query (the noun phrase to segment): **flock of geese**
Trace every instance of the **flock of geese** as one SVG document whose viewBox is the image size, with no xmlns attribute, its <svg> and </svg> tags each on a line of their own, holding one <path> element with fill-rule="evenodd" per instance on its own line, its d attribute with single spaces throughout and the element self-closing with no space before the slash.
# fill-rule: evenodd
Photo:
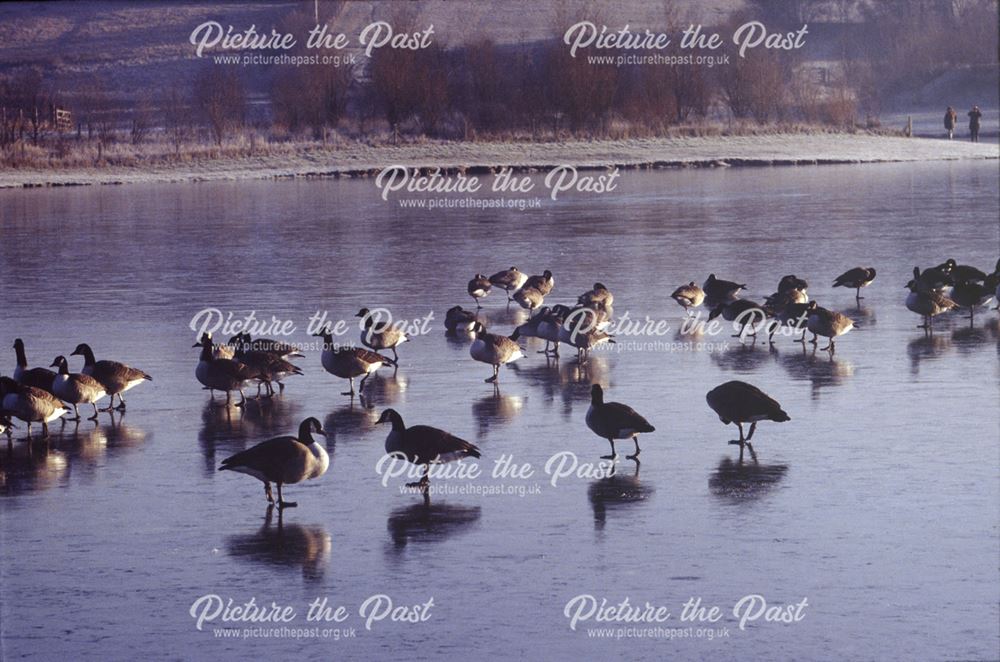
<svg viewBox="0 0 1000 662">
<path fill-rule="evenodd" d="M 614 294 L 599 281 L 572 304 L 544 305 L 556 284 L 550 270 L 530 277 L 513 267 L 487 277 L 477 273 L 466 288 L 478 308 L 493 289 L 504 290 L 508 305 L 515 302 L 531 315 L 508 335 L 490 333 L 474 311 L 455 306 L 447 311 L 444 323 L 449 334 L 469 334 L 471 359 L 491 366 L 492 374 L 484 381 L 497 385 L 500 368 L 525 356 L 526 349 L 517 342 L 524 336 L 546 340 L 542 354 L 558 356 L 561 343 L 573 347 L 582 363 L 593 348 L 615 341 L 607 331 L 613 314 Z M 13 417 L 27 423 L 29 438 L 32 423 L 41 423 L 45 435 L 50 422 L 59 419 L 80 421 L 79 405 L 92 405 L 94 421 L 98 415 L 98 401 L 111 397 L 105 411 L 126 409 L 123 393 L 152 378 L 145 372 L 113 360 L 97 360 L 89 344 L 79 344 L 70 355 L 84 358 L 80 373 L 70 372 L 67 357 L 57 355 L 49 367 L 29 368 L 24 343 L 19 337 L 13 344 L 17 362 L 12 377 L 0 377 L 0 433 L 10 434 Z M 791 274 L 780 278 L 775 292 L 760 303 L 739 297 L 747 284 L 724 280 L 711 273 L 701 286 L 692 281 L 676 289 L 671 296 L 686 312 L 705 305 L 711 321 L 718 317 L 733 323 L 739 337 L 754 337 L 763 329 L 771 344 L 776 331 L 787 326 L 805 344 L 807 331 L 830 342 L 823 350 L 835 352 L 835 339 L 849 332 L 855 324 L 847 315 L 822 307 L 808 297 L 808 282 Z M 237 407 L 246 405 L 245 389 L 254 386 L 267 397 L 284 390 L 284 380 L 303 371 L 290 361 L 305 356 L 291 343 L 239 334 L 219 344 L 206 332 L 193 347 L 201 347 L 195 377 L 214 399 L 215 391 L 225 392 L 228 405 L 234 392 L 241 394 Z M 320 477 L 329 467 L 329 455 L 314 435 L 325 435 L 320 421 L 311 417 L 301 422 L 297 435 L 275 437 L 225 459 L 218 470 L 244 473 L 262 481 L 268 503 L 275 503 L 270 483 L 276 484 L 279 508 L 296 505 L 283 499 L 282 486 Z M 932 334 L 932 318 L 951 310 L 968 309 L 973 324 L 975 309 L 1000 296 L 1000 259 L 991 274 L 949 259 L 938 266 L 914 271 L 904 305 L 924 320 L 920 327 Z M 360 309 L 362 347 L 336 345 L 329 327 L 315 334 L 324 341 L 320 361 L 325 371 L 350 383 L 346 395 L 364 391 L 365 381 L 383 366 L 398 367 L 398 347 L 411 339 L 396 326 L 376 323 L 367 308 Z M 406 426 L 397 410 L 385 409 L 376 423 L 390 424 L 384 450 L 424 468 L 420 481 L 408 485 L 427 492 L 431 465 L 480 456 L 479 447 L 446 431 L 427 425 Z M 730 442 L 756 456 L 751 441 L 759 421 L 790 421 L 780 404 L 754 385 L 733 379 L 708 391 L 705 401 L 725 425 L 736 424 L 740 438 Z M 651 423 L 627 404 L 605 401 L 603 387 L 593 383 L 586 427 L 611 444 L 611 453 L 601 459 L 616 458 L 615 441 L 632 440 L 635 452 L 626 457 L 637 462 L 640 451 L 638 435 L 656 431 Z M 873 267 L 854 267 L 837 277 L 832 286 L 855 289 L 855 298 L 877 278 Z"/>
</svg>

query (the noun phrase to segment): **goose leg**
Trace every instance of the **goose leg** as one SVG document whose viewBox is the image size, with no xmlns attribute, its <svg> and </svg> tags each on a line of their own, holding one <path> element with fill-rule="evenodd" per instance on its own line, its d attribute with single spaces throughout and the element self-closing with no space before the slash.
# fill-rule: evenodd
<svg viewBox="0 0 1000 662">
<path fill-rule="evenodd" d="M 114 410 L 114 404 L 115 394 L 112 393 L 110 398 L 109 405 L 106 407 L 101 409 L 101 411 L 105 411 L 109 412 Z"/>
<path fill-rule="evenodd" d="M 42 431 L 43 437 L 48 437 L 49 432 L 48 431 L 47 421 L 42 421 Z"/>
<path fill-rule="evenodd" d="M 728 443 L 731 445 L 739 445 L 741 449 L 741 458 L 742 456 L 742 451 L 745 441 L 744 430 L 741 422 L 737 422 L 740 434 L 740 438 L 737 440 L 732 440 Z"/>
<path fill-rule="evenodd" d="M 264 487 L 265 495 L 268 502 L 273 505 L 274 504 L 274 500 L 270 482 L 264 481 Z"/>
<path fill-rule="evenodd" d="M 395 347 L 392 347 L 393 357 L 394 362 L 398 362 L 398 356 L 397 351 Z"/>
<path fill-rule="evenodd" d="M 546 340 L 545 348 L 543 350 L 536 352 L 539 353 L 547 354 L 549 353 L 549 349 L 550 341 Z"/>
<path fill-rule="evenodd" d="M 284 501 L 282 494 L 282 483 L 277 481 L 278 499 L 278 505 L 279 509 L 297 506 L 297 502 L 292 502 Z"/>
<path fill-rule="evenodd" d="M 425 492 L 429 484 L 429 464 L 424 464 L 424 471 L 420 480 L 415 482 L 407 483 L 405 487 L 412 488 L 419 488 Z"/>
<path fill-rule="evenodd" d="M 602 456 L 601 459 L 611 459 L 613 460 L 616 456 L 614 441 L 613 439 L 609 438 L 609 440 L 611 447 L 611 455 Z"/>
<path fill-rule="evenodd" d="M 63 420 L 79 421 L 81 418 L 79 413 L 77 404 L 73 404 L 74 417 L 72 418 L 64 418 Z"/>
<path fill-rule="evenodd" d="M 637 436 L 633 436 L 633 440 L 635 444 L 635 453 L 631 455 L 626 456 L 628 459 L 637 460 L 641 450 L 639 446 Z"/>
<path fill-rule="evenodd" d="M 119 403 L 118 407 L 116 409 L 123 411 L 126 409 L 126 404 L 121 393 L 118 393 Z"/>
<path fill-rule="evenodd" d="M 479 299 L 473 295 L 469 295 L 473 298 L 477 308 L 481 308 L 481 304 L 479 303 Z"/>
<path fill-rule="evenodd" d="M 355 393 L 353 377 L 349 377 L 348 379 L 349 379 L 350 390 L 346 392 L 343 392 L 340 394 L 344 395 L 348 395 L 353 396 Z"/>
<path fill-rule="evenodd" d="M 359 393 L 363 395 L 363 393 L 366 381 L 369 377 L 371 373 L 367 373 L 362 379 L 360 383 L 359 382 L 359 387 L 358 389 Z"/>
<path fill-rule="evenodd" d="M 749 445 L 749 443 L 755 431 L 757 423 L 756 421 L 755 421 L 751 423 L 751 424 L 748 435 L 747 434 L 746 441 L 747 445 Z"/>
<path fill-rule="evenodd" d="M 96 403 L 92 403 L 92 405 L 94 409 L 94 414 L 92 417 L 88 417 L 88 420 L 94 420 L 94 421 L 98 420 L 99 413 L 97 408 Z"/>
<path fill-rule="evenodd" d="M 242 389 L 239 390 L 241 398 L 240 402 L 235 405 L 236 407 L 241 408 L 245 407 L 246 403 L 246 399 L 245 395 L 242 390 Z"/>
<path fill-rule="evenodd" d="M 811 341 L 810 340 L 810 344 L 814 345 L 818 345 L 817 334 L 813 333 L 813 337 Z"/>
<path fill-rule="evenodd" d="M 285 388 L 285 387 L 283 383 L 279 381 L 278 383 L 279 387 L 279 396 L 281 393 L 282 395 Z"/>
<path fill-rule="evenodd" d="M 497 383 L 498 377 L 499 365 L 493 365 L 493 374 L 491 377 L 484 380 L 487 383 Z"/>
</svg>

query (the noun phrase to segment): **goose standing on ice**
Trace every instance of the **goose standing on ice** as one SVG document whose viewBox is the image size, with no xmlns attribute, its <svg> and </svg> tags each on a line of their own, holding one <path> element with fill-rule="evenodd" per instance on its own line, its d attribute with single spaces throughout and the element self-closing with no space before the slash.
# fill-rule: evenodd
<svg viewBox="0 0 1000 662">
<path fill-rule="evenodd" d="M 491 280 L 482 274 L 477 273 L 469 282 L 467 286 L 468 293 L 474 298 L 477 308 L 481 308 L 480 299 L 485 298 L 490 292 L 492 288 Z"/>
<path fill-rule="evenodd" d="M 691 308 L 695 308 L 701 306 L 705 298 L 705 291 L 693 281 L 687 284 L 679 287 L 671 294 L 671 298 L 684 308 L 686 312 Z"/>
<path fill-rule="evenodd" d="M 946 263 L 945 264 L 930 268 L 921 272 L 918 266 L 913 268 L 914 279 L 919 288 L 926 291 L 935 290 L 942 290 L 954 285 L 954 279 L 950 273 L 951 267 Z"/>
<path fill-rule="evenodd" d="M 953 259 L 947 259 L 945 262 L 935 268 L 942 271 L 953 278 L 956 282 L 961 281 L 982 281 L 986 279 L 987 274 L 975 267 L 968 265 L 960 265 Z"/>
<path fill-rule="evenodd" d="M 845 334 L 854 327 L 854 322 L 844 314 L 821 307 L 814 301 L 809 304 L 807 316 L 807 329 L 814 334 L 812 344 L 817 344 L 816 336 L 821 336 L 829 338 L 829 345 L 821 350 L 823 351 L 829 350 L 832 354 L 835 350 L 835 338 Z"/>
<path fill-rule="evenodd" d="M 570 308 L 561 304 L 557 304 L 550 309 L 544 308 L 535 316 L 539 318 L 536 328 L 536 337 L 546 340 L 546 347 L 538 352 L 546 354 L 552 353 L 555 357 L 559 357 L 559 347 L 562 327 L 567 315 L 571 312 Z M 551 344 L 554 349 L 549 349 Z"/>
<path fill-rule="evenodd" d="M 508 302 L 512 301 L 512 292 L 515 292 L 523 286 L 527 280 L 528 276 L 519 271 L 516 266 L 512 266 L 510 269 L 493 274 L 488 279 L 491 285 L 505 290 L 507 294 L 507 298 Z"/>
<path fill-rule="evenodd" d="M 264 352 L 271 354 L 287 360 L 294 358 L 304 358 L 304 354 L 302 354 L 298 347 L 292 344 L 268 338 L 252 338 L 250 333 L 243 332 L 230 339 L 230 345 L 236 347 L 244 349 L 245 351 Z"/>
<path fill-rule="evenodd" d="M 466 311 L 460 306 L 456 305 L 449 309 L 446 313 L 444 322 L 447 332 L 454 333 L 461 331 L 466 332 L 470 331 L 477 320 L 476 314 L 471 311 Z"/>
<path fill-rule="evenodd" d="M 736 298 L 740 290 L 746 289 L 746 284 L 741 284 L 716 278 L 715 274 L 712 272 L 703 284 L 702 288 L 707 299 L 714 302 L 719 302 L 734 299 Z"/>
<path fill-rule="evenodd" d="M 544 301 L 544 294 L 538 289 L 531 287 L 523 287 L 514 294 L 514 300 L 523 308 L 531 312 L 541 307 Z"/>
<path fill-rule="evenodd" d="M 356 347 L 335 347 L 331 331 L 325 330 L 312 335 L 322 338 L 324 345 L 321 356 L 321 363 L 326 371 L 340 378 L 349 380 L 350 388 L 349 392 L 342 392 L 342 395 L 355 395 L 354 382 L 355 377 L 362 377 L 358 390 L 363 395 L 364 384 L 369 376 L 385 365 L 392 366 L 396 365 L 393 360 L 376 352 Z"/>
<path fill-rule="evenodd" d="M 48 423 L 57 419 L 69 412 L 68 408 L 55 396 L 48 391 L 36 387 L 19 384 L 9 377 L 0 377 L 0 413 L 18 418 L 27 424 L 27 433 L 30 438 L 32 422 L 41 422 L 44 436 L 48 436 Z"/>
<path fill-rule="evenodd" d="M 992 288 L 988 288 L 984 283 L 968 280 L 957 280 L 951 292 L 950 297 L 959 307 L 968 308 L 969 312 L 970 326 L 974 325 L 974 314 L 976 308 L 988 304 L 990 300 L 994 297 L 994 292 Z"/>
<path fill-rule="evenodd" d="M 74 414 L 73 420 L 79 421 L 81 417 L 78 411 L 78 404 L 91 404 L 94 409 L 93 415 L 87 420 L 98 420 L 98 410 L 96 402 L 107 395 L 104 386 L 91 376 L 80 373 L 69 373 L 67 359 L 61 355 L 54 359 L 52 366 L 57 368 L 58 372 L 53 382 L 52 392 L 57 398 L 72 405 Z"/>
<path fill-rule="evenodd" d="M 869 285 L 873 282 L 876 277 L 876 270 L 872 267 L 859 267 L 861 266 L 847 270 L 836 278 L 833 287 L 844 287 L 856 289 L 856 301 L 865 298 L 860 295 L 860 289 Z"/>
<path fill-rule="evenodd" d="M 592 308 L 574 309 L 567 316 L 559 330 L 558 341 L 572 346 L 577 349 L 577 360 L 582 363 L 588 356 L 591 349 L 607 343 L 615 343 L 614 338 L 604 330 L 607 326 L 603 321 L 599 313 Z M 575 311 L 584 309 L 588 313 L 581 315 Z"/>
<path fill-rule="evenodd" d="M 755 431 L 757 423 L 764 420 L 779 422 L 789 421 L 790 417 L 781 407 L 779 403 L 758 388 L 745 382 L 734 380 L 722 384 L 708 392 L 706 396 L 707 403 L 724 424 L 737 423 L 740 433 L 740 439 L 729 442 L 739 445 L 742 451 L 744 444 L 753 451 L 750 441 Z M 743 423 L 751 423 L 749 434 L 744 438 Z"/>
<path fill-rule="evenodd" d="M 543 275 L 533 275 L 528 277 L 521 289 L 535 289 L 543 296 L 549 295 L 554 287 L 554 278 L 551 270 L 544 270 Z"/>
<path fill-rule="evenodd" d="M 474 360 L 488 364 L 493 367 L 493 375 L 483 381 L 490 383 L 497 383 L 500 366 L 516 361 L 524 356 L 523 350 L 517 342 L 519 334 L 516 329 L 510 337 L 488 333 L 483 323 L 477 322 L 473 327 L 472 332 L 474 340 L 470 347 L 470 355 Z"/>
<path fill-rule="evenodd" d="M 431 464 L 440 464 L 463 459 L 467 457 L 477 458 L 481 457 L 480 448 L 443 430 L 425 425 L 406 427 L 400 414 L 391 408 L 384 410 L 376 424 L 391 423 L 391 429 L 385 440 L 385 452 L 390 455 L 396 454 L 402 456 L 412 464 L 424 466 L 424 472 L 419 482 L 407 484 L 407 487 L 419 487 L 425 490 L 429 484 L 429 468 Z"/>
<path fill-rule="evenodd" d="M 578 297 L 578 304 L 587 307 L 599 306 L 606 309 L 612 307 L 614 300 L 614 296 L 603 283 L 596 282 L 591 290 L 585 292 Z"/>
<path fill-rule="evenodd" d="M 906 289 L 910 290 L 905 302 L 907 309 L 922 316 L 924 323 L 917 327 L 933 333 L 932 318 L 936 316 L 958 307 L 957 303 L 937 290 L 924 288 L 920 283 L 919 278 L 915 277 L 906 284 Z M 915 267 L 914 273 L 916 277 L 918 271 Z"/>
<path fill-rule="evenodd" d="M 28 368 L 24 343 L 21 338 L 15 339 L 13 347 L 16 354 L 16 366 L 13 373 L 13 379 L 20 384 L 34 387 L 51 392 L 53 383 L 56 373 L 44 367 Z"/>
<path fill-rule="evenodd" d="M 769 339 L 769 343 L 773 343 L 773 336 L 777 330 L 782 326 L 792 327 L 793 331 L 793 336 L 799 332 L 807 328 L 808 318 L 808 314 L 810 310 L 810 303 L 786 303 L 774 316 L 775 323 L 770 325 Z M 796 342 L 805 342 L 805 333 L 802 333 Z"/>
<path fill-rule="evenodd" d="M 754 332 L 747 335 L 756 336 L 757 327 L 768 317 L 764 307 L 752 301 L 743 299 L 733 299 L 716 305 L 710 313 L 708 319 L 712 320 L 721 315 L 727 321 L 734 323 L 734 328 L 738 322 L 740 326 L 738 333 L 734 333 L 732 337 L 742 337 L 747 326 L 751 326 Z"/>
<path fill-rule="evenodd" d="M 777 288 L 777 292 L 781 293 L 793 290 L 797 290 L 805 294 L 807 294 L 808 283 L 804 280 L 793 275 L 786 275 L 780 279 Z"/>
<path fill-rule="evenodd" d="M 92 350 L 88 344 L 81 342 L 71 354 L 83 356 L 85 364 L 81 372 L 92 377 L 102 384 L 111 398 L 106 411 L 110 411 L 114 406 L 114 396 L 118 395 L 119 401 L 118 410 L 126 410 L 126 404 L 122 396 L 123 393 L 144 381 L 152 381 L 152 377 L 143 371 L 132 368 L 122 363 L 109 360 L 96 361 Z"/>
<path fill-rule="evenodd" d="M 280 391 L 284 390 L 283 380 L 292 375 L 303 375 L 302 370 L 276 353 L 248 349 L 251 345 L 244 342 L 237 346 L 234 359 L 248 367 L 252 374 L 259 376 L 258 391 L 259 396 L 261 384 L 265 385 L 268 397 L 274 394 L 272 382 L 278 382 Z"/>
<path fill-rule="evenodd" d="M 627 405 L 616 402 L 605 402 L 602 387 L 598 384 L 593 384 L 591 388 L 592 401 L 586 416 L 586 424 L 594 433 L 610 442 L 611 446 L 611 454 L 607 456 L 602 456 L 602 459 L 612 459 L 616 458 L 615 445 L 615 439 L 632 439 L 635 445 L 635 453 L 626 457 L 637 461 L 641 451 L 637 438 L 639 433 L 647 433 L 655 431 L 654 427 L 644 418 Z"/>
<path fill-rule="evenodd" d="M 318 419 L 309 417 L 300 424 L 297 436 L 280 436 L 262 442 L 246 450 L 224 459 L 218 471 L 230 470 L 253 476 L 264 483 L 265 495 L 270 505 L 275 503 L 271 488 L 271 481 L 277 484 L 278 508 L 295 507 L 297 503 L 283 501 L 282 486 L 320 477 L 325 474 L 329 466 L 329 456 L 324 446 L 314 439 L 313 434 L 326 435 Z"/>
<path fill-rule="evenodd" d="M 202 347 L 195 374 L 198 381 L 211 391 L 214 399 L 214 390 L 219 390 L 226 393 L 226 404 L 231 403 L 231 392 L 237 390 L 242 398 L 236 407 L 243 407 L 247 401 L 243 389 L 254 380 L 263 381 L 263 376 L 256 373 L 248 366 L 241 362 L 234 359 L 216 358 L 211 338 L 203 335 L 202 340 L 191 347 Z"/>
<path fill-rule="evenodd" d="M 390 349 L 393 354 L 393 360 L 399 362 L 396 347 L 405 342 L 409 341 L 409 337 L 399 328 L 388 323 L 376 322 L 368 308 L 362 308 L 355 316 L 362 319 L 361 343 L 375 351 Z"/>
</svg>

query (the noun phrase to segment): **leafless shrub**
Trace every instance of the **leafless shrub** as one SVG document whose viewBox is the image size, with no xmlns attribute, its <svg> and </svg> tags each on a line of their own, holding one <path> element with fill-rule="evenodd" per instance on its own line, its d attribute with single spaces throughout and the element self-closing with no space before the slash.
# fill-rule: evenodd
<svg viewBox="0 0 1000 662">
<path fill-rule="evenodd" d="M 246 95 L 243 83 L 238 76 L 231 68 L 220 65 L 209 65 L 201 71 L 195 79 L 193 101 L 208 127 L 217 146 L 221 146 L 224 138 L 228 132 L 244 124 L 246 109 Z"/>
</svg>

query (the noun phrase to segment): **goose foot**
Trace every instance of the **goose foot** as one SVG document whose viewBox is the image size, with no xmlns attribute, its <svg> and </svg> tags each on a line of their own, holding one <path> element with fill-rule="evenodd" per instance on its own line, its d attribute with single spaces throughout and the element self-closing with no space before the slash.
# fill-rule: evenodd
<svg viewBox="0 0 1000 662">
<path fill-rule="evenodd" d="M 282 501 L 277 502 L 279 509 L 297 507 L 297 502 Z"/>
<path fill-rule="evenodd" d="M 485 379 L 484 382 L 487 383 L 496 383 L 497 381 L 497 376 L 495 375 L 493 376 Z"/>
<path fill-rule="evenodd" d="M 115 409 L 119 411 L 125 411 L 126 407 L 125 403 L 123 401 L 122 403 L 118 405 Z"/>
<path fill-rule="evenodd" d="M 635 454 L 626 455 L 626 459 L 639 461 L 638 460 L 639 456 L 639 453 L 633 453 Z"/>
<path fill-rule="evenodd" d="M 341 392 L 341 395 L 355 396 L 355 392 L 353 391 L 348 391 L 346 392 Z"/>
<path fill-rule="evenodd" d="M 613 455 L 605 455 L 600 457 L 600 459 L 605 459 L 612 460 L 616 458 L 616 454 L 611 454 Z"/>
</svg>

